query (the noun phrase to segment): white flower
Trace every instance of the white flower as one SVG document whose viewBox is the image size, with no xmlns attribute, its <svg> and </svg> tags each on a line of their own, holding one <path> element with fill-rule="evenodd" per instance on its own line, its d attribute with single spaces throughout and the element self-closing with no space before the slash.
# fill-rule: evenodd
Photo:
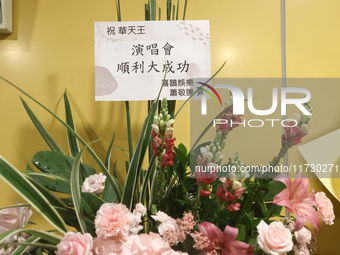
<svg viewBox="0 0 340 255">
<path fill-rule="evenodd" d="M 159 211 L 155 214 L 157 215 L 151 215 L 152 218 L 157 221 L 162 222 L 163 222 L 169 219 L 170 218 L 172 218 L 165 213 L 161 211 Z"/>
<path fill-rule="evenodd" d="M 302 229 L 296 232 L 294 232 L 297 242 L 301 243 L 302 244 L 309 244 L 311 240 L 312 236 L 311 232 L 306 228 L 304 226 Z"/>
<path fill-rule="evenodd" d="M 151 125 L 156 134 L 159 134 L 159 128 L 157 124 L 155 123 Z"/>
<path fill-rule="evenodd" d="M 159 225 L 158 230 L 159 234 L 163 237 L 164 240 L 168 240 L 168 234 L 171 233 L 172 237 L 179 237 L 180 233 L 180 228 L 175 219 L 174 219 L 170 217 L 165 221 L 164 221 Z"/>
<path fill-rule="evenodd" d="M 137 203 L 135 207 L 136 212 L 140 213 L 143 217 L 145 214 L 146 214 L 147 210 L 145 206 L 141 203 Z"/>
<path fill-rule="evenodd" d="M 229 178 L 232 180 L 236 180 L 237 178 L 236 174 L 234 172 L 230 172 L 232 173 L 229 173 Z"/>
<path fill-rule="evenodd" d="M 242 172 L 241 175 L 241 182 L 242 182 L 249 177 L 249 173 L 245 172 Z"/>
<path fill-rule="evenodd" d="M 233 181 L 232 186 L 231 190 L 232 188 L 232 191 L 242 187 L 242 183 L 238 181 Z"/>
<path fill-rule="evenodd" d="M 302 124 L 301 126 L 301 130 L 303 133 L 307 133 L 309 130 L 309 126 L 306 124 Z"/>
<path fill-rule="evenodd" d="M 173 132 L 173 127 L 169 127 L 167 128 L 166 128 L 165 132 L 165 136 L 170 136 Z"/>
<path fill-rule="evenodd" d="M 200 149 L 201 155 L 202 153 L 203 158 L 207 160 L 207 162 L 211 162 L 214 157 L 214 155 L 205 147 L 201 147 Z"/>
<path fill-rule="evenodd" d="M 294 248 L 294 255 L 309 255 L 310 253 L 306 245 L 298 245 L 300 246 L 295 245 Z"/>
<path fill-rule="evenodd" d="M 99 173 L 99 175 L 97 174 L 92 175 L 86 178 L 83 184 L 82 188 L 82 192 L 87 193 L 101 193 L 104 189 L 104 185 L 106 178 L 107 177 L 102 174 L 104 173 Z"/>
<path fill-rule="evenodd" d="M 169 127 L 173 125 L 171 124 L 173 124 L 175 120 L 174 119 L 170 119 L 170 120 L 166 122 L 166 126 Z"/>
</svg>

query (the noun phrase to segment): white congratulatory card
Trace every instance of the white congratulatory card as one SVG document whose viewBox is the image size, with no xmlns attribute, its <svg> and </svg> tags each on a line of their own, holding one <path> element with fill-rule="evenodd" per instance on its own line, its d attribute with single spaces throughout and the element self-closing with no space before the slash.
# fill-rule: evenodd
<svg viewBox="0 0 340 255">
<path fill-rule="evenodd" d="M 152 100 L 156 98 L 163 82 L 164 86 L 162 91 L 161 98 L 165 97 L 169 100 L 185 100 L 194 92 L 193 78 L 211 77 L 209 20 L 193 21 L 186 21 L 150 21 L 128 22 L 95 22 L 95 95 L 96 101 L 111 101 Z"/>
</svg>

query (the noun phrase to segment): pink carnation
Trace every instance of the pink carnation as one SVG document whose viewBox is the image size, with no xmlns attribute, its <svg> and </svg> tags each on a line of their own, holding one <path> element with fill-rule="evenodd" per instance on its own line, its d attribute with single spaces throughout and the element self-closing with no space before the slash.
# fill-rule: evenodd
<svg viewBox="0 0 340 255">
<path fill-rule="evenodd" d="M 87 233 L 83 235 L 81 233 L 67 232 L 61 242 L 58 245 L 57 255 L 92 255 L 93 241 L 92 237 L 91 235 Z"/>
<path fill-rule="evenodd" d="M 109 203 L 104 203 L 97 212 L 95 219 L 95 223 L 96 233 L 99 238 L 106 239 L 123 239 L 128 236 L 130 227 L 134 224 L 134 216 L 125 205 L 121 204 Z"/>
<path fill-rule="evenodd" d="M 103 175 L 103 173 L 99 173 L 99 175 L 97 174 L 92 175 L 86 178 L 82 186 L 82 192 L 87 193 L 92 193 L 96 194 L 101 193 L 104 189 L 104 184 L 106 180 L 106 176 Z"/>
<path fill-rule="evenodd" d="M 334 214 L 333 205 L 329 198 L 328 198 L 324 192 L 319 192 L 315 194 L 316 202 L 316 206 L 319 214 L 325 223 L 325 224 L 330 225 L 334 224 L 335 215 Z"/>
</svg>

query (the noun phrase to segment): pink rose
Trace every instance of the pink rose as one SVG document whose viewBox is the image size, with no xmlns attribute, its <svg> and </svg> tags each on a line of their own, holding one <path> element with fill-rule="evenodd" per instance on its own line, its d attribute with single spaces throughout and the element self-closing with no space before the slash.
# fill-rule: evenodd
<svg viewBox="0 0 340 255">
<path fill-rule="evenodd" d="M 319 214 L 325 223 L 325 224 L 330 225 L 334 224 L 333 220 L 335 219 L 334 211 L 333 209 L 333 205 L 331 201 L 326 195 L 324 192 L 317 192 L 315 196 L 316 200 L 316 204 L 317 210 Z"/>
<path fill-rule="evenodd" d="M 259 234 L 257 237 L 257 241 L 260 247 L 265 253 L 269 254 L 284 255 L 293 249 L 293 245 L 291 232 L 280 222 L 273 222 L 269 225 L 262 220 L 258 225 L 257 228 Z"/>
<path fill-rule="evenodd" d="M 124 239 L 129 233 L 129 229 L 133 226 L 135 218 L 134 216 L 124 204 L 104 203 L 97 212 L 95 219 L 95 225 L 97 237 L 104 239 Z"/>
<path fill-rule="evenodd" d="M 57 255 L 92 255 L 93 241 L 92 237 L 91 235 L 87 233 L 83 235 L 81 233 L 67 232 L 64 237 L 58 245 Z"/>
<path fill-rule="evenodd" d="M 82 186 L 82 192 L 87 193 L 92 193 L 96 194 L 101 193 L 104 189 L 104 185 L 106 178 L 107 177 L 102 174 L 104 173 L 99 173 L 99 175 L 97 174 L 92 175 L 86 178 Z"/>
<path fill-rule="evenodd" d="M 302 229 L 296 232 L 294 232 L 297 242 L 303 244 L 309 244 L 311 240 L 312 236 L 311 231 L 304 227 Z"/>
</svg>

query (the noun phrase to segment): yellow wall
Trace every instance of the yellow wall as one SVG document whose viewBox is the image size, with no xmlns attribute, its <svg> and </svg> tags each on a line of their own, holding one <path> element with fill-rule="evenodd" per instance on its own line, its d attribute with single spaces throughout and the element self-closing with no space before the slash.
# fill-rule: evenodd
<svg viewBox="0 0 340 255">
<path fill-rule="evenodd" d="M 72 105 L 82 120 L 77 119 L 78 131 L 89 141 L 101 138 L 101 142 L 94 144 L 94 148 L 102 158 L 114 130 L 116 134 L 116 144 L 126 149 L 126 140 L 124 102 L 94 102 L 94 46 L 93 25 L 94 21 L 116 21 L 115 1 L 63 0 L 48 1 L 44 0 L 13 0 L 14 18 L 14 33 L 9 36 L 0 35 L 0 74 L 33 95 L 50 109 L 63 116 L 61 97 L 66 87 L 72 96 Z M 280 34 L 280 0 L 189 0 L 186 19 L 210 19 L 211 29 L 212 70 L 216 71 L 226 59 L 227 65 L 218 77 L 281 77 Z M 338 32 L 340 2 L 336 0 L 287 0 L 287 77 L 339 77 L 340 51 L 338 47 L 340 40 Z M 47 148 L 27 116 L 20 102 L 18 91 L 0 81 L 0 154 L 18 168 L 23 169 L 34 153 Z M 334 226 L 321 228 L 319 235 L 319 254 L 325 255 L 338 253 L 337 234 L 340 230 L 340 223 L 337 219 Z M 327 117 L 326 124 L 313 126 L 313 133 L 305 138 L 306 142 L 339 128 L 339 103 L 334 102 L 334 107 Z M 144 4 L 147 0 L 121 0 L 123 21 L 144 20 Z M 64 129 L 37 106 L 30 102 L 28 103 L 55 137 L 66 148 Z M 131 104 L 133 132 L 136 140 L 146 109 L 145 103 L 135 102 Z M 188 110 L 177 119 L 175 127 L 177 140 L 189 145 Z M 22 201 L 4 182 L 0 180 L 0 194 L 4 194 L 0 202 L 0 207 Z M 290 160 L 305 163 L 295 148 L 290 154 Z M 125 155 L 116 148 L 113 152 L 113 158 L 124 159 Z M 316 190 L 324 189 L 318 180 L 312 180 L 312 188 Z M 336 214 L 340 216 L 340 203 L 329 195 L 333 200 Z M 340 89 L 335 89 L 334 93 L 339 95 Z M 40 221 L 36 214 L 33 221 Z M 161 8 L 165 14 L 164 3 Z M 44 224 L 45 230 L 50 227 Z M 119 170 L 123 171 L 122 163 Z"/>
</svg>

